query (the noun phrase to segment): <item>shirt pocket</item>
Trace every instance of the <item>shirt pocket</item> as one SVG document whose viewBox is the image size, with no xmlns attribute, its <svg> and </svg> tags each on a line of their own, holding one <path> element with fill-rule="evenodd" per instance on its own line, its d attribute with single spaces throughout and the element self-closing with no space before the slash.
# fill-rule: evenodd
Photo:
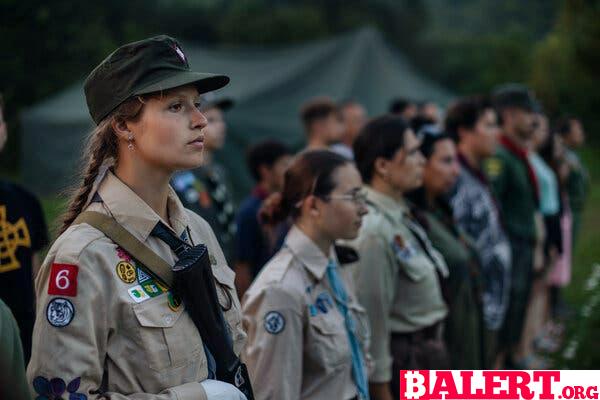
<svg viewBox="0 0 600 400">
<path fill-rule="evenodd" d="M 139 344 L 146 356 L 148 367 L 157 372 L 186 365 L 200 361 L 199 365 L 207 362 L 205 357 L 200 336 L 196 327 L 189 316 L 184 311 L 184 305 L 180 306 L 178 310 L 174 311 L 169 308 L 167 294 L 162 295 L 133 305 L 133 311 L 139 324 L 138 331 L 140 340 Z"/>
<path fill-rule="evenodd" d="M 356 302 L 349 303 L 349 309 L 354 322 L 355 329 L 355 333 L 357 337 L 360 342 L 364 352 L 366 352 L 370 346 L 371 332 L 370 326 L 367 314 L 366 309 Z"/>
<path fill-rule="evenodd" d="M 233 342 L 234 352 L 239 355 L 245 343 L 247 337 L 242 327 L 241 308 L 235 289 L 234 281 L 235 277 L 235 273 L 227 266 L 219 266 L 213 268 L 213 275 L 216 280 L 216 289 L 219 302 Z"/>
<path fill-rule="evenodd" d="M 316 363 L 323 366 L 325 370 L 331 370 L 345 363 L 351 362 L 347 334 L 342 316 L 332 311 L 325 314 L 320 314 L 310 318 L 309 322 L 310 328 L 310 333 L 308 337 L 307 350 L 309 357 L 315 359 Z"/>
</svg>

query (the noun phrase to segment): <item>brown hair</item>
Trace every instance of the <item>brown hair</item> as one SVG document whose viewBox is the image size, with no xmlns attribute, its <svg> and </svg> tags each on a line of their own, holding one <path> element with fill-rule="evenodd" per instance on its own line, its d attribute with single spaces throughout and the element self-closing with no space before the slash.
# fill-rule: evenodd
<svg viewBox="0 0 600 400">
<path fill-rule="evenodd" d="M 327 97 L 318 97 L 310 100 L 303 105 L 300 112 L 300 116 L 306 130 L 309 131 L 312 124 L 316 121 L 324 119 L 328 117 L 333 113 L 338 113 L 338 108 L 335 102 L 331 99 Z"/>
<path fill-rule="evenodd" d="M 104 161 L 112 157 L 117 163 L 118 147 L 118 138 L 112 126 L 113 122 L 119 121 L 134 121 L 140 118 L 144 103 L 144 99 L 140 97 L 138 97 L 127 100 L 114 110 L 110 115 L 103 119 L 100 123 L 89 135 L 87 139 L 83 159 L 84 168 L 81 168 L 80 183 L 74 186 L 71 190 L 70 200 L 66 211 L 62 218 L 62 225 L 59 230 L 59 234 L 63 233 L 72 223 L 82 211 L 87 202 L 95 180 Z"/>
<path fill-rule="evenodd" d="M 329 195 L 336 185 L 332 178 L 334 172 L 340 167 L 350 163 L 346 158 L 328 150 L 314 150 L 301 153 L 294 161 L 286 171 L 284 177 L 284 186 L 281 193 L 276 193 L 268 198 L 260 211 L 261 220 L 269 224 L 275 224 L 284 220 L 290 215 L 295 220 L 300 214 L 302 200 L 311 195 L 322 197 Z"/>
</svg>

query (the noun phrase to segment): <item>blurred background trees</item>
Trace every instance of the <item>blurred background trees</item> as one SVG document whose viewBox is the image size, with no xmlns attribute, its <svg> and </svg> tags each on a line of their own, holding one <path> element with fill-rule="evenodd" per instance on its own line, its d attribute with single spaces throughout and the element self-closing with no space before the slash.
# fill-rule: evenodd
<svg viewBox="0 0 600 400">
<path fill-rule="evenodd" d="M 590 133 L 600 129 L 592 106 L 600 103 L 600 0 L 505 0 L 499 3 L 480 0 L 327 0 L 238 0 L 144 0 L 89 2 L 78 2 L 71 0 L 0 0 L 0 89 L 4 94 L 11 137 L 0 162 L 2 170 L 18 170 L 18 111 L 81 79 L 111 50 L 122 43 L 165 32 L 182 40 L 218 46 L 279 46 L 326 37 L 367 25 L 375 26 L 424 73 L 458 94 L 489 91 L 494 85 L 507 81 L 526 82 L 535 89 L 552 115 L 571 113 L 582 116 Z"/>
</svg>

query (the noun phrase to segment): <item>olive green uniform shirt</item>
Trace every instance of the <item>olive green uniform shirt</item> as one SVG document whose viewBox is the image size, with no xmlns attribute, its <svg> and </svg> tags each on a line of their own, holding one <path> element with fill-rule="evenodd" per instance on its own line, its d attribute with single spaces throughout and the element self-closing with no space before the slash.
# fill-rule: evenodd
<svg viewBox="0 0 600 400">
<path fill-rule="evenodd" d="M 444 334 L 452 369 L 483 369 L 482 344 L 482 314 L 479 275 L 479 267 L 476 253 L 466 237 L 454 228 L 448 225 L 441 210 L 422 212 L 428 224 L 427 232 L 434 246 L 443 256 L 449 268 L 449 276 L 444 283 L 445 291 L 448 301 L 449 312 L 445 324 Z"/>
<path fill-rule="evenodd" d="M 503 146 L 499 146 L 496 154 L 485 161 L 484 169 L 490 181 L 492 188 L 501 210 L 504 226 L 511 240 L 527 240 L 533 243 L 537 238 L 536 226 L 533 215 L 539 210 L 535 200 L 535 187 L 531 184 L 526 167 L 523 161 Z"/>
</svg>

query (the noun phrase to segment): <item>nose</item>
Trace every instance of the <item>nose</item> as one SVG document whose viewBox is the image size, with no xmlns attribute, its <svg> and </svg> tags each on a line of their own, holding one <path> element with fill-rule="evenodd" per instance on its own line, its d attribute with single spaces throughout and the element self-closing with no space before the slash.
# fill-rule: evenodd
<svg viewBox="0 0 600 400">
<path fill-rule="evenodd" d="M 197 109 L 194 109 L 191 114 L 191 125 L 192 129 L 202 129 L 207 126 L 208 123 L 207 119 L 201 111 Z"/>
<path fill-rule="evenodd" d="M 359 204 L 359 206 L 358 213 L 360 217 L 364 216 L 364 215 L 368 214 L 368 209 L 366 205 L 367 204 L 363 202 Z"/>
</svg>

